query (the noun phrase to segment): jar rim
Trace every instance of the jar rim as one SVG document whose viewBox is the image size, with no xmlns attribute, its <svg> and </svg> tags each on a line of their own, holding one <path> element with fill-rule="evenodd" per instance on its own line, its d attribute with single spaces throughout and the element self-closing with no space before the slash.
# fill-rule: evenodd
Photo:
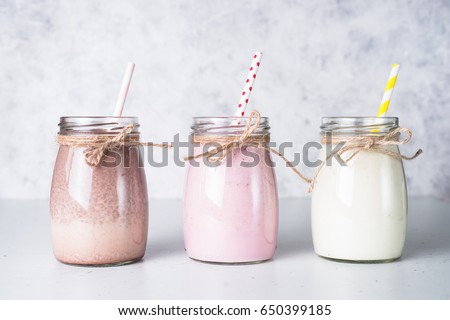
<svg viewBox="0 0 450 320">
<path fill-rule="evenodd" d="M 191 128 L 194 134 L 209 135 L 207 134 L 216 135 L 240 135 L 244 132 L 249 121 L 249 117 L 225 116 L 220 116 L 210 117 L 202 116 L 200 117 L 192 117 L 193 122 Z M 260 117 L 260 121 L 258 126 L 253 134 L 268 134 L 270 130 L 269 121 L 269 117 Z M 251 122 L 252 126 L 256 123 L 256 119 L 252 117 Z M 237 124 L 232 123 L 237 120 Z"/>
<path fill-rule="evenodd" d="M 327 120 L 354 120 L 361 120 L 365 119 L 370 120 L 376 120 L 383 123 L 390 122 L 394 122 L 398 121 L 398 117 L 387 117 L 367 116 L 326 116 L 321 118 L 323 123 Z"/>
<path fill-rule="evenodd" d="M 320 126 L 322 134 L 329 133 L 339 134 L 343 135 L 347 134 L 354 135 L 375 135 L 377 136 L 386 134 L 398 127 L 398 117 L 387 117 L 365 116 L 358 116 L 354 117 L 346 116 L 342 116 L 338 117 L 322 117 L 321 126 Z"/>
<path fill-rule="evenodd" d="M 138 117 L 132 116 L 126 116 L 122 117 L 116 116 L 62 116 L 58 125 L 60 128 L 59 134 L 83 133 L 104 134 L 113 134 L 119 132 L 128 125 L 133 125 L 132 133 L 139 133 L 139 121 Z"/>
<path fill-rule="evenodd" d="M 248 117 L 246 116 L 195 116 L 197 117 L 192 117 L 193 120 L 197 120 L 210 119 L 215 120 L 213 119 L 222 120 L 226 120 L 228 119 L 232 121 L 232 120 L 237 119 L 248 119 Z M 268 117 L 264 117 L 262 116 L 260 117 L 261 121 L 267 121 L 268 119 Z"/>
<path fill-rule="evenodd" d="M 138 117 L 136 116 L 88 116 L 82 115 L 84 116 L 62 116 L 61 115 L 60 120 L 67 119 L 136 119 L 137 121 Z"/>
</svg>

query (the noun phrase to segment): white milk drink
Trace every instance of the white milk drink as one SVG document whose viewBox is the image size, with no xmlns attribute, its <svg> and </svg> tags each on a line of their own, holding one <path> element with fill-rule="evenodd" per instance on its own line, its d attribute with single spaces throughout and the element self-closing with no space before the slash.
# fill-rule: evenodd
<svg viewBox="0 0 450 320">
<path fill-rule="evenodd" d="M 384 153 L 363 149 L 344 165 L 340 164 L 336 158 L 330 158 L 330 165 L 324 165 L 318 173 L 312 193 L 312 233 L 315 252 L 320 256 L 333 259 L 360 262 L 385 262 L 397 259 L 402 255 L 405 239 L 407 220 L 407 191 L 402 160 Z M 322 136 L 330 133 L 334 137 L 353 137 L 378 136 L 380 140 L 387 134 L 398 127 L 398 118 L 357 117 L 353 118 L 330 117 L 322 119 Z M 398 154 L 398 146 L 394 145 L 382 146 L 384 150 Z M 344 160 L 351 156 L 355 150 L 350 150 L 343 153 L 340 157 Z M 326 146 L 322 146 L 321 159 L 326 159 Z"/>
</svg>

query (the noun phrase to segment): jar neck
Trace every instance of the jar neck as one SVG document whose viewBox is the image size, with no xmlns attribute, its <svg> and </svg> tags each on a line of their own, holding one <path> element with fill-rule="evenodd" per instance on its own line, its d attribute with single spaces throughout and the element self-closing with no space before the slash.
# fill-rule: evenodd
<svg viewBox="0 0 450 320">
<path fill-rule="evenodd" d="M 130 125 L 134 126 L 130 134 L 133 135 L 139 135 L 139 125 L 137 117 L 115 117 L 109 116 L 105 117 L 101 116 L 84 116 L 80 117 L 76 116 L 71 116 L 69 117 L 61 117 L 58 125 L 60 129 L 58 134 L 63 135 L 88 135 L 92 134 L 97 135 L 113 135 L 122 131 L 126 126 Z"/>
<path fill-rule="evenodd" d="M 322 117 L 321 134 L 324 135 L 330 134 L 334 135 L 351 136 L 383 136 L 398 128 L 398 117 Z"/>
<path fill-rule="evenodd" d="M 229 136 L 237 136 L 241 135 L 245 132 L 247 124 L 249 120 L 247 117 L 194 117 L 193 122 L 191 127 L 193 135 L 206 135 Z M 270 130 L 269 121 L 267 117 L 261 117 L 260 122 L 258 126 L 252 135 L 266 135 L 270 134 Z M 256 120 L 252 119 L 250 125 L 254 125 Z M 232 124 L 236 119 L 239 124 Z"/>
</svg>

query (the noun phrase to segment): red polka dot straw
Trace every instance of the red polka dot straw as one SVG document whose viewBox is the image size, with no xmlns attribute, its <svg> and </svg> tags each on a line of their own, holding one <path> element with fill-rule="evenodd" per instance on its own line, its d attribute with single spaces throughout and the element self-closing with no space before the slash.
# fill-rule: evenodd
<svg viewBox="0 0 450 320">
<path fill-rule="evenodd" d="M 256 75 L 258 71 L 262 57 L 262 52 L 256 52 L 253 57 L 253 59 L 250 67 L 248 76 L 246 78 L 244 86 L 239 103 L 237 106 L 236 111 L 234 117 L 243 117 L 248 103 L 250 94 L 253 88 L 254 82 L 256 78 Z M 235 125 L 239 124 L 239 119 L 234 119 L 231 125 Z"/>
</svg>

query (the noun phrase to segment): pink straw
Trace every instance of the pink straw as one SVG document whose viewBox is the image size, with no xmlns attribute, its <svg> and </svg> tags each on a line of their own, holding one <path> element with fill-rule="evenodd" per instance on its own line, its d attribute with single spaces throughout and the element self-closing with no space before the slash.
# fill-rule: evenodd
<svg viewBox="0 0 450 320">
<path fill-rule="evenodd" d="M 121 88 L 119 94 L 118 98 L 113 115 L 117 117 L 121 117 L 129 88 L 134 69 L 135 65 L 134 63 L 130 62 L 129 62 L 126 69 Z"/>
<path fill-rule="evenodd" d="M 253 88 L 254 82 L 256 78 L 256 75 L 258 71 L 262 57 L 262 52 L 255 52 L 249 71 L 249 73 L 246 79 L 243 91 L 242 91 L 240 100 L 235 113 L 233 117 L 243 117 L 249 100 L 250 94 Z M 238 119 L 233 119 L 232 125 L 240 124 L 239 123 Z"/>
</svg>

